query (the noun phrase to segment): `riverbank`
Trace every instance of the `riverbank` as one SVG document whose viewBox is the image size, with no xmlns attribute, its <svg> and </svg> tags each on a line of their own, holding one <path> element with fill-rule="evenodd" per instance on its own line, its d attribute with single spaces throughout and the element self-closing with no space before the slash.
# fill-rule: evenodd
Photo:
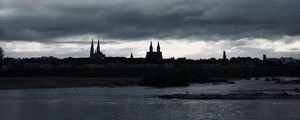
<svg viewBox="0 0 300 120">
<path fill-rule="evenodd" d="M 111 87 L 134 86 L 146 86 L 162 88 L 166 87 L 170 87 L 187 86 L 192 83 L 196 83 L 196 82 L 192 82 L 181 77 L 176 77 L 176 78 L 171 75 L 166 76 L 160 75 L 160 77 L 148 75 L 149 76 L 143 77 L 145 78 L 139 77 L 69 77 L 57 76 L 55 77 L 47 76 L 29 77 L 31 76 L 15 77 L 0 77 L 0 90 L 13 89 L 31 89 L 54 88 L 59 88 L 80 87 Z M 227 84 L 234 84 L 233 80 L 239 80 L 236 78 L 211 78 L 211 80 L 207 82 L 197 82 L 199 83 L 213 83 L 214 85 Z"/>
<path fill-rule="evenodd" d="M 117 78 L 97 77 L 0 77 L 0 90 L 11 89 L 24 89 L 45 88 L 58 88 L 79 87 L 87 87 L 98 86 L 104 87 L 125 86 L 133 86 L 142 84 L 143 80 L 142 78 Z"/>
<path fill-rule="evenodd" d="M 286 93 L 277 94 L 279 93 L 273 94 L 255 93 L 235 93 L 233 94 L 224 94 L 226 95 L 220 94 L 178 94 L 166 95 L 162 95 L 158 96 L 159 98 L 166 99 L 192 99 L 207 100 L 211 100 L 216 99 L 223 100 L 230 99 L 235 100 L 233 99 L 241 100 L 258 99 L 300 99 L 300 95 L 294 95 Z"/>
<path fill-rule="evenodd" d="M 54 76 L 56 77 L 46 76 L 32 77 L 28 76 L 18 77 L 0 77 L 0 90 L 11 89 L 31 89 L 54 88 L 58 88 L 81 87 L 112 87 L 135 86 L 145 86 L 161 88 L 170 87 L 185 87 L 195 83 L 198 84 L 222 85 L 235 84 L 241 80 L 252 81 L 250 80 L 260 81 L 264 81 L 274 83 L 274 85 L 280 85 L 275 80 L 279 79 L 286 82 L 293 81 L 296 79 L 298 80 L 300 78 L 277 77 L 273 77 L 272 79 L 268 77 L 264 78 L 235 78 L 217 77 L 209 78 L 209 80 L 203 79 L 198 80 L 200 81 L 190 81 L 184 78 L 179 76 L 175 77 L 171 75 L 165 76 L 161 75 L 157 75 L 153 76 L 150 75 L 143 78 L 144 77 L 72 77 Z M 259 92 L 260 90 L 255 89 L 253 90 L 239 90 L 239 92 L 245 92 L 254 91 Z M 292 91 L 297 90 L 298 92 L 300 87 L 290 89 L 286 89 L 283 91 Z M 279 91 L 275 89 L 276 90 L 265 90 L 268 91 Z M 292 83 L 288 85 L 293 85 Z"/>
</svg>

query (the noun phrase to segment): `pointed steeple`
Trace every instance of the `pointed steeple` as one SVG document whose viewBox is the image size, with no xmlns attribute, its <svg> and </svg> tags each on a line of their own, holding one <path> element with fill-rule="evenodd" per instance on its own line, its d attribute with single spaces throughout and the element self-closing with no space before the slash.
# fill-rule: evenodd
<svg viewBox="0 0 300 120">
<path fill-rule="evenodd" d="M 99 38 L 98 36 L 98 41 L 97 46 L 96 53 L 100 52 L 100 46 L 99 42 Z"/>
<path fill-rule="evenodd" d="M 153 52 L 152 40 L 150 43 L 150 52 Z"/>
<path fill-rule="evenodd" d="M 130 58 L 133 59 L 133 53 L 131 53 Z"/>
<path fill-rule="evenodd" d="M 157 52 L 160 52 L 160 45 L 158 40 L 157 48 Z"/>
<path fill-rule="evenodd" d="M 92 40 L 90 51 L 90 58 L 92 58 L 94 54 L 94 50 L 93 37 Z"/>
<path fill-rule="evenodd" d="M 226 55 L 226 51 L 224 49 L 223 54 L 223 58 L 224 60 L 227 59 Z"/>
</svg>

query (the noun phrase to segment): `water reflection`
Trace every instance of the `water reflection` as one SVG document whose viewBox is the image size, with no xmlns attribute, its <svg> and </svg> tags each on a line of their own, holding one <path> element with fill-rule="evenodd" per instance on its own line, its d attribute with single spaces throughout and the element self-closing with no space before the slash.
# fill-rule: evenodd
<svg viewBox="0 0 300 120">
<path fill-rule="evenodd" d="M 300 119 L 300 107 L 300 101 L 296 100 L 179 100 L 175 99 L 171 100 L 163 100 L 155 97 L 156 95 L 161 94 L 184 93 L 189 90 L 192 93 L 223 93 L 230 92 L 242 89 L 279 89 L 300 87 L 299 85 L 286 85 L 282 86 L 273 84 L 269 81 L 256 81 L 240 81 L 235 84 L 216 85 L 206 84 L 202 85 L 196 84 L 188 87 L 170 88 L 158 89 L 146 87 L 132 87 L 110 88 L 76 88 L 54 89 L 17 90 L 12 90 L 0 91 L 0 118 L 4 120 L 62 120 L 70 119 L 75 120 L 97 120 L 101 119 L 126 120 L 139 120 L 143 119 L 148 120 L 167 120 L 172 119 L 176 120 L 189 119 L 231 119 L 235 120 L 248 119 L 270 119 L 274 120 L 291 119 Z"/>
</svg>

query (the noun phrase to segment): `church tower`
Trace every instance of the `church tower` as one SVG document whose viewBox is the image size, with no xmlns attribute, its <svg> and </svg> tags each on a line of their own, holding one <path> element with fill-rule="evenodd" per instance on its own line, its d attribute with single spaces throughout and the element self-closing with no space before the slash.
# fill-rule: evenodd
<svg viewBox="0 0 300 120">
<path fill-rule="evenodd" d="M 101 52 L 100 51 L 99 38 L 98 40 L 96 52 L 97 53 Z"/>
<path fill-rule="evenodd" d="M 153 52 L 153 49 L 152 42 L 151 40 L 150 45 L 149 52 Z"/>
<path fill-rule="evenodd" d="M 263 54 L 263 60 L 265 61 L 267 58 L 266 54 Z"/>
<path fill-rule="evenodd" d="M 226 55 L 226 51 L 223 51 L 223 59 L 226 60 L 227 59 Z"/>
<path fill-rule="evenodd" d="M 152 42 L 151 40 L 150 45 L 149 52 L 146 53 L 146 57 L 147 61 L 156 62 L 158 62 L 162 60 L 162 52 L 160 50 L 160 45 L 158 41 L 157 47 L 157 51 L 154 52 L 153 49 Z"/>
<path fill-rule="evenodd" d="M 130 58 L 133 59 L 133 53 L 131 53 Z"/>
<path fill-rule="evenodd" d="M 92 37 L 92 41 L 90 49 L 90 59 L 91 57 L 91 60 L 94 55 L 94 48 L 93 39 Z"/>
<path fill-rule="evenodd" d="M 158 40 L 157 48 L 157 52 L 160 52 L 160 45 Z"/>
<path fill-rule="evenodd" d="M 100 50 L 99 35 L 98 38 L 97 47 L 94 53 L 94 49 L 93 40 L 92 38 L 92 43 L 91 47 L 90 56 L 91 59 L 101 59 L 99 60 L 105 59 L 105 56 Z"/>
</svg>

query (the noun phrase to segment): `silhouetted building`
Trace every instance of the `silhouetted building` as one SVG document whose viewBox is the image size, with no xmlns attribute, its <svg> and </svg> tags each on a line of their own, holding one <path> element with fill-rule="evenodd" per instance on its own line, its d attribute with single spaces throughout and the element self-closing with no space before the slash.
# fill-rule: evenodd
<svg viewBox="0 0 300 120">
<path fill-rule="evenodd" d="M 133 53 L 131 53 L 130 58 L 133 59 Z"/>
<path fill-rule="evenodd" d="M 297 60 L 291 57 L 281 57 L 280 60 L 282 64 L 291 64 L 291 63 L 295 64 L 297 61 Z"/>
<path fill-rule="evenodd" d="M 94 50 L 93 37 L 92 40 L 90 51 L 90 58 L 92 59 L 94 55 Z"/>
<path fill-rule="evenodd" d="M 263 54 L 263 59 L 265 62 L 266 58 L 266 54 Z"/>
<path fill-rule="evenodd" d="M 0 59 L 1 61 L 4 57 L 4 52 L 2 48 L 0 46 Z"/>
<path fill-rule="evenodd" d="M 98 40 L 96 51 L 94 52 L 93 40 L 92 39 L 90 54 L 90 59 L 104 59 L 105 57 L 105 56 L 100 50 L 100 48 L 99 37 Z"/>
<path fill-rule="evenodd" d="M 226 55 L 226 51 L 223 51 L 223 59 L 226 60 L 227 59 Z"/>
<path fill-rule="evenodd" d="M 157 49 L 157 51 L 155 52 L 153 51 L 152 40 L 150 43 L 149 52 L 146 53 L 146 59 L 150 61 L 158 61 L 162 60 L 162 52 L 160 50 L 160 45 L 158 40 Z"/>
</svg>

